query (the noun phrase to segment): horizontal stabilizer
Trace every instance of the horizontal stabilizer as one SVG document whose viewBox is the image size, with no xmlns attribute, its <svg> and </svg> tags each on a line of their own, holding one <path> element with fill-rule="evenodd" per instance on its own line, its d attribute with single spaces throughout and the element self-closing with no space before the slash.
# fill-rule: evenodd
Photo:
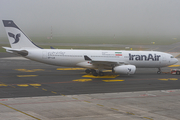
<svg viewBox="0 0 180 120">
<path fill-rule="evenodd" d="M 14 53 L 18 54 L 22 56 L 27 56 L 28 55 L 28 51 L 26 50 L 17 49 L 13 49 L 8 47 L 2 47 L 7 50 L 6 51 L 10 53 Z"/>
</svg>

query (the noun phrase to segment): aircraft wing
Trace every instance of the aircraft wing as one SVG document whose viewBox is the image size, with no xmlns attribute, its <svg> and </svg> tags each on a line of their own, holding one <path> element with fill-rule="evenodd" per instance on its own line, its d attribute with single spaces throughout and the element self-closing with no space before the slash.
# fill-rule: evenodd
<svg viewBox="0 0 180 120">
<path fill-rule="evenodd" d="M 96 65 L 94 66 L 99 65 L 112 66 L 110 67 L 115 66 L 116 66 L 124 64 L 128 64 L 123 61 L 111 60 L 95 59 L 92 59 L 90 58 L 86 55 L 84 56 L 85 60 L 90 61 L 91 61 L 91 64 Z"/>
</svg>

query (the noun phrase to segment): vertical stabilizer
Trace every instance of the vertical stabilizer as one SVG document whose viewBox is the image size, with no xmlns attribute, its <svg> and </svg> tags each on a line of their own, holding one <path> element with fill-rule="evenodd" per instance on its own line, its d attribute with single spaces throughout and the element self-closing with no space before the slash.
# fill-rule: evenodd
<svg viewBox="0 0 180 120">
<path fill-rule="evenodd" d="M 38 49 L 41 47 L 39 47 L 30 40 L 23 32 L 12 20 L 3 20 L 3 23 L 8 37 L 11 47 L 14 49 L 29 48 Z"/>
</svg>

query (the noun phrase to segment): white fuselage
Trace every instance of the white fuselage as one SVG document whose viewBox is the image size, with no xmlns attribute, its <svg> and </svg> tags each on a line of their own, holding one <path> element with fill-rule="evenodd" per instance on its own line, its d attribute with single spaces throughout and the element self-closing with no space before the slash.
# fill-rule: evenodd
<svg viewBox="0 0 180 120">
<path fill-rule="evenodd" d="M 175 57 L 174 59 L 171 54 L 161 52 L 151 51 L 127 51 L 107 50 L 73 50 L 53 49 L 27 49 L 28 53 L 29 54 L 25 57 L 39 62 L 40 62 L 48 64 L 61 66 L 78 67 L 96 68 L 96 66 L 91 65 L 91 64 L 87 59 L 86 61 L 84 57 L 85 55 L 87 56 L 93 60 L 97 60 L 114 61 L 125 64 L 129 64 L 134 65 L 138 68 L 158 68 L 168 66 L 174 64 L 178 61 Z"/>
</svg>

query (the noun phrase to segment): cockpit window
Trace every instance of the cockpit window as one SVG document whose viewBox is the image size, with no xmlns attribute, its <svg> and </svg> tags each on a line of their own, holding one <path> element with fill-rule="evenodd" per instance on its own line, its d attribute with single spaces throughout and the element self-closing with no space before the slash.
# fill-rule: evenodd
<svg viewBox="0 0 180 120">
<path fill-rule="evenodd" d="M 171 58 L 174 58 L 172 55 Z"/>
</svg>

